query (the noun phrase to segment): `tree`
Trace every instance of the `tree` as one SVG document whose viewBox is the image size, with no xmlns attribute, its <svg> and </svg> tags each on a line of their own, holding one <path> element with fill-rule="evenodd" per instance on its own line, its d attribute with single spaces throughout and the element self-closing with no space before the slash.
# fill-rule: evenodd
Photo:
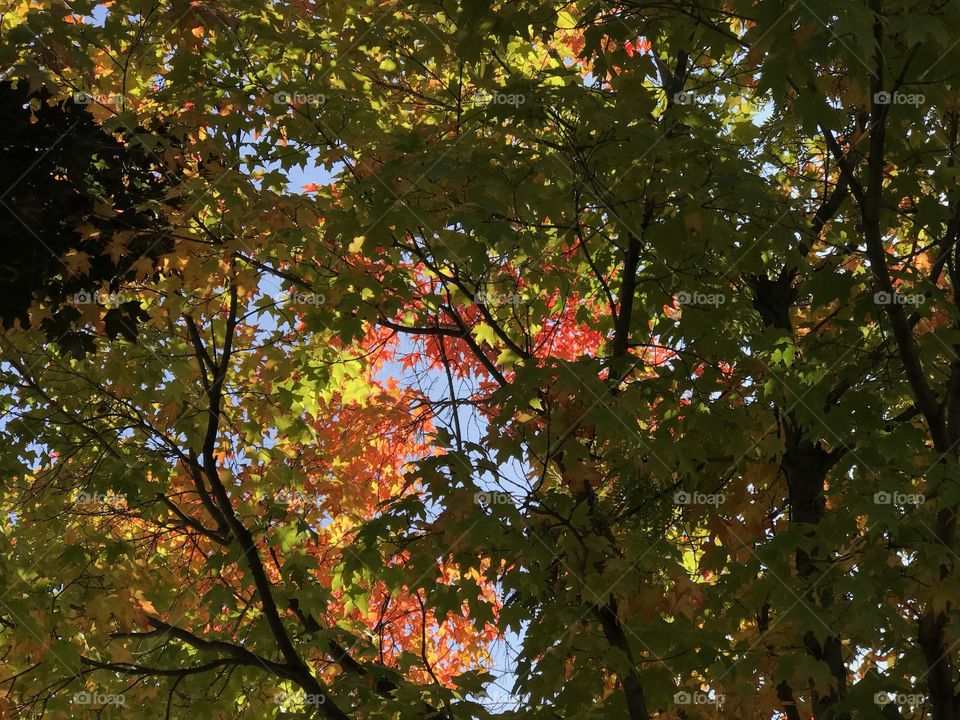
<svg viewBox="0 0 960 720">
<path fill-rule="evenodd" d="M 156 716 L 155 696 L 170 716 L 264 717 L 293 710 L 328 718 L 812 718 L 958 718 L 956 475 L 960 398 L 956 176 L 958 9 L 952 3 L 832 2 L 509 4 L 176 4 L 169 8 L 128 0 L 14 11 L 3 27 L 22 77 L 125 102 L 95 110 L 106 130 L 163 123 L 177 206 L 160 204 L 174 243 L 152 272 L 121 280 L 147 312 L 138 344 L 99 337 L 94 355 L 70 359 L 21 328 L 4 334 L 6 575 L 14 580 L 2 598 L 8 712 L 69 714 L 91 698 L 106 714 Z M 509 667 L 515 701 L 497 713 L 491 653 L 503 641 L 518 645 Z M 288 189 L 291 170 L 324 168 L 300 193 Z"/>
</svg>

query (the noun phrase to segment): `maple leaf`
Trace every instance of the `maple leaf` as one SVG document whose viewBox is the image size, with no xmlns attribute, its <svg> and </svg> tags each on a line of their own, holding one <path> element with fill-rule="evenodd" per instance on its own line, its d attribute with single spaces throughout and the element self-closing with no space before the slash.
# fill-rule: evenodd
<svg viewBox="0 0 960 720">
<path fill-rule="evenodd" d="M 92 267 L 90 260 L 90 256 L 85 252 L 78 250 L 70 250 L 61 258 L 69 275 L 71 276 L 88 275 Z"/>
</svg>

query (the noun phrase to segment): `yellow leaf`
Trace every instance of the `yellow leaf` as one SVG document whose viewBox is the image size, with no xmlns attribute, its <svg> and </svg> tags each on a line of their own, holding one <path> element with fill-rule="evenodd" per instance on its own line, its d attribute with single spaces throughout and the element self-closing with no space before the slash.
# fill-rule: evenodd
<svg viewBox="0 0 960 720">
<path fill-rule="evenodd" d="M 473 329 L 475 337 L 480 344 L 485 342 L 492 346 L 495 343 L 496 337 L 494 330 L 488 323 L 478 323 Z"/>
<path fill-rule="evenodd" d="M 558 13 L 557 20 L 557 28 L 563 30 L 572 30 L 576 28 L 577 22 L 571 13 L 567 11 L 562 11 Z"/>
<path fill-rule="evenodd" d="M 92 267 L 87 253 L 74 249 L 66 253 L 62 259 L 69 275 L 74 276 L 88 273 Z"/>
<path fill-rule="evenodd" d="M 497 359 L 497 364 L 508 369 L 517 364 L 521 364 L 522 358 L 509 348 L 505 348 L 499 355 Z"/>
</svg>

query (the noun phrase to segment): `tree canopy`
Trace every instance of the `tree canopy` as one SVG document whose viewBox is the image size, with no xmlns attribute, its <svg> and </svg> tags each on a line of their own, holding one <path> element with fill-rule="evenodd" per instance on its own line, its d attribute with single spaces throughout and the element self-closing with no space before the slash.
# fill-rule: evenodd
<svg viewBox="0 0 960 720">
<path fill-rule="evenodd" d="M 608 719 L 960 720 L 960 574 L 957 537 L 960 470 L 960 87 L 960 4 L 946 0 L 682 0 L 573 3 L 385 0 L 10 2 L 0 17 L 5 176 L 1 183 L 0 409 L 3 532 L 0 536 L 0 717 L 604 720 Z"/>
</svg>

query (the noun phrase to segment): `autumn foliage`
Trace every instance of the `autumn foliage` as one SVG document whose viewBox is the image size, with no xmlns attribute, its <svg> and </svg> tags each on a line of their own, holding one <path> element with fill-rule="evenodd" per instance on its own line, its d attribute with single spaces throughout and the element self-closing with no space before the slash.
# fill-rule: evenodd
<svg viewBox="0 0 960 720">
<path fill-rule="evenodd" d="M 960 207 L 957 165 L 960 6 L 884 0 L 564 3 L 392 2 L 12 2 L 0 15 L 0 114 L 10 128 L 0 150 L 9 169 L 0 187 L 6 257 L 0 258 L 0 441 L 1 445 L 0 717 L 601 720 L 605 719 L 960 720 L 957 523 L 960 431 Z"/>
</svg>

